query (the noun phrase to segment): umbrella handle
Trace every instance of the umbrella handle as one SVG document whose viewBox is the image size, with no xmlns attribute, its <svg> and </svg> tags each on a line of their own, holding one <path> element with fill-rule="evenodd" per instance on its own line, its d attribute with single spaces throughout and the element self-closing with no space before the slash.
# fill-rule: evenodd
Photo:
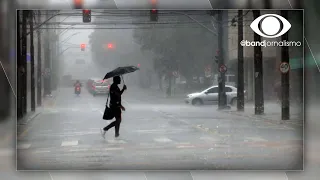
<svg viewBox="0 0 320 180">
<path fill-rule="evenodd" d="M 123 81 L 123 82 L 125 86 L 125 82 L 122 75 L 121 76 L 121 77 Z"/>
</svg>

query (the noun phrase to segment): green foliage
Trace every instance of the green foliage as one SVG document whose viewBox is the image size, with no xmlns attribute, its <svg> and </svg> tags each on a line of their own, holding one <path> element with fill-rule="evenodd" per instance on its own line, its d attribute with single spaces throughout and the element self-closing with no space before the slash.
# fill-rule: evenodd
<svg viewBox="0 0 320 180">
<path fill-rule="evenodd" d="M 217 44 L 217 39 L 215 35 L 199 25 L 196 27 L 193 23 L 191 28 L 186 27 L 180 28 L 182 27 L 172 28 L 161 28 L 161 25 L 155 25 L 155 27 L 151 29 L 136 29 L 134 32 L 134 39 L 141 45 L 141 49 L 145 51 L 151 51 L 158 56 L 152 60 L 154 60 L 154 67 L 156 71 L 164 71 L 179 70 L 180 74 L 188 78 L 192 77 L 194 75 L 202 75 L 205 66 L 212 64 L 213 57 L 216 50 Z M 210 28 L 213 24 L 206 24 L 205 26 Z"/>
</svg>

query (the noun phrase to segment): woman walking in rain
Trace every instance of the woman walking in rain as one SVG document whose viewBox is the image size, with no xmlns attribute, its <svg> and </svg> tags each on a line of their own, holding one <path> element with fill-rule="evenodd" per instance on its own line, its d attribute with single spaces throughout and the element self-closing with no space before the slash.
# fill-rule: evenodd
<svg viewBox="0 0 320 180">
<path fill-rule="evenodd" d="M 125 111 L 125 109 L 122 105 L 121 100 L 121 96 L 126 89 L 127 89 L 126 85 L 124 85 L 122 91 L 118 86 L 120 83 L 121 85 L 121 80 L 120 76 L 117 76 L 113 77 L 113 83 L 110 87 L 110 105 L 109 103 L 110 108 L 112 111 L 115 118 L 115 121 L 114 121 L 107 126 L 102 129 L 101 130 L 102 137 L 105 138 L 105 135 L 108 130 L 113 127 L 115 127 L 115 137 L 119 137 L 120 134 L 119 133 L 121 121 L 121 115 L 122 111 Z"/>
</svg>

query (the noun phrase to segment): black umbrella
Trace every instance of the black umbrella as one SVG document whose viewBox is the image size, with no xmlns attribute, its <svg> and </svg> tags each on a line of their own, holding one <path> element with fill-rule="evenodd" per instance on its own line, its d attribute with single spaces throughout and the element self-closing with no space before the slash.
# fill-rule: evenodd
<svg viewBox="0 0 320 180">
<path fill-rule="evenodd" d="M 122 78 L 122 75 L 134 72 L 138 70 L 139 70 L 139 68 L 135 66 L 126 66 L 124 67 L 119 67 L 110 72 L 107 73 L 103 79 L 107 79 L 117 76 L 121 76 Z"/>
</svg>

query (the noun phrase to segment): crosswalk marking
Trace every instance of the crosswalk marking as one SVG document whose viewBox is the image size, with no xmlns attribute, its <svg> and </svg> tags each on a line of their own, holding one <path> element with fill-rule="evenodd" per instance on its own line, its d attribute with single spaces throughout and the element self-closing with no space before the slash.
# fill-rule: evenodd
<svg viewBox="0 0 320 180">
<path fill-rule="evenodd" d="M 107 140 L 108 143 L 119 144 L 124 144 L 127 142 L 123 140 Z"/>
<path fill-rule="evenodd" d="M 18 144 L 18 147 L 16 148 L 21 149 L 29 149 L 31 146 L 31 144 Z"/>
<path fill-rule="evenodd" d="M 196 146 L 192 145 L 179 145 L 181 146 L 177 146 L 177 148 L 194 148 Z"/>
<path fill-rule="evenodd" d="M 187 129 L 149 129 L 145 130 L 137 130 L 133 132 L 142 133 L 176 133 L 184 131 L 187 131 Z"/>
<path fill-rule="evenodd" d="M 155 138 L 154 141 L 159 142 L 165 143 L 168 142 L 172 142 L 172 140 L 164 137 L 160 138 Z"/>
<path fill-rule="evenodd" d="M 50 153 L 52 151 L 48 150 L 36 150 L 38 151 L 34 151 L 34 153 Z"/>
<path fill-rule="evenodd" d="M 245 141 L 269 141 L 260 137 L 247 137 L 246 136 Z"/>
<path fill-rule="evenodd" d="M 85 151 L 89 151 L 89 149 L 72 149 L 68 151 L 73 152 L 78 152 Z"/>
<path fill-rule="evenodd" d="M 78 141 L 63 141 L 61 145 L 62 146 L 77 146 L 78 145 Z"/>
<path fill-rule="evenodd" d="M 209 141 L 220 141 L 221 139 L 220 138 L 216 138 L 207 136 L 202 136 L 204 137 L 200 137 L 200 140 Z"/>
<path fill-rule="evenodd" d="M 105 148 L 104 150 L 108 151 L 109 150 L 123 150 L 125 148 Z"/>
</svg>

